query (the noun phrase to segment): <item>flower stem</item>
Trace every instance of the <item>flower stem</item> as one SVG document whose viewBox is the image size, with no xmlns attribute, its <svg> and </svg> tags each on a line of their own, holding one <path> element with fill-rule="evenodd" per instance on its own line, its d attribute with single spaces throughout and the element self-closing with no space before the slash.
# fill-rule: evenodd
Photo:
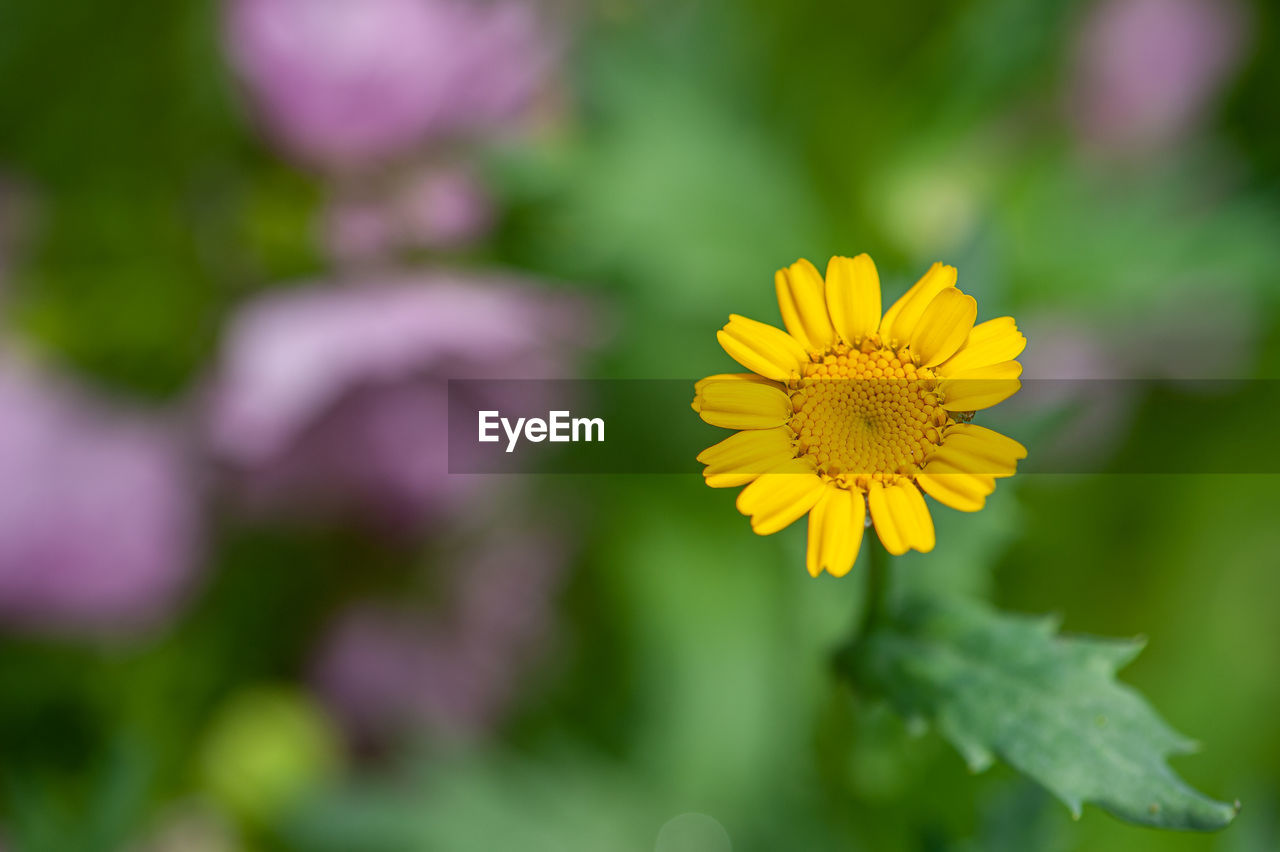
<svg viewBox="0 0 1280 852">
<path fill-rule="evenodd" d="M 860 623 L 856 635 L 855 641 L 861 641 L 880 623 L 884 614 L 890 571 L 890 556 L 875 536 L 871 535 L 868 543 L 866 588 Z"/>
</svg>

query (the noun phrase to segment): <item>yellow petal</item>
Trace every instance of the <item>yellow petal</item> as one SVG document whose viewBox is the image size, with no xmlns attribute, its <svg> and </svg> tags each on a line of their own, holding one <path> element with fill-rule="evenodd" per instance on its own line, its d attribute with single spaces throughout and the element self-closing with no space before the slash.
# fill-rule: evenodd
<svg viewBox="0 0 1280 852">
<path fill-rule="evenodd" d="M 911 547 L 923 553 L 929 552 L 934 548 L 936 541 L 934 525 L 929 510 L 919 489 L 909 481 L 901 480 L 891 489 L 890 506 L 895 515 L 901 514 L 898 526 L 905 531 Z"/>
<path fill-rule="evenodd" d="M 881 288 L 877 270 L 871 258 L 865 253 L 853 258 L 836 256 L 830 259 L 827 269 L 825 285 L 826 301 L 831 321 L 837 334 L 848 343 L 857 344 L 866 336 L 876 331 L 879 324 L 881 311 Z"/>
<path fill-rule="evenodd" d="M 712 425 L 733 429 L 772 429 L 786 424 L 792 412 L 791 402 L 788 395 L 772 384 L 740 381 L 712 381 L 704 385 L 696 403 L 701 418 Z"/>
<path fill-rule="evenodd" d="M 783 427 L 769 429 L 738 432 L 698 453 L 697 460 L 717 472 L 721 472 L 738 467 L 769 455 L 794 449 L 795 436 L 791 429 Z"/>
<path fill-rule="evenodd" d="M 995 490 L 995 482 L 992 477 L 962 473 L 945 463 L 935 461 L 926 465 L 924 472 L 916 475 L 915 480 L 922 490 L 943 504 L 960 511 L 973 512 L 980 510 L 984 506 L 986 497 Z"/>
<path fill-rule="evenodd" d="M 959 423 L 949 428 L 944 438 L 943 445 L 961 447 L 971 454 L 995 460 L 1005 465 L 1016 465 L 1016 462 L 1027 457 L 1027 449 L 1019 442 L 991 429 L 973 423 Z"/>
<path fill-rule="evenodd" d="M 889 308 L 880 324 L 881 337 L 887 344 L 896 346 L 908 340 L 917 322 L 929 304 L 941 291 L 955 286 L 958 271 L 953 267 L 935 262 L 928 272 L 906 293 Z"/>
<path fill-rule="evenodd" d="M 990 407 L 1010 397 L 1020 389 L 1021 364 L 1016 361 L 1007 361 L 999 364 L 978 368 L 953 375 L 939 383 L 939 390 L 944 396 L 943 408 L 948 411 L 976 411 Z"/>
<path fill-rule="evenodd" d="M 809 360 L 807 353 L 798 341 L 780 329 L 733 313 L 729 322 L 717 335 L 717 339 L 728 354 L 746 368 L 764 377 L 784 382 L 801 369 L 802 364 Z"/>
<path fill-rule="evenodd" d="M 864 530 L 866 507 L 861 493 L 841 488 L 832 483 L 828 483 L 823 494 L 810 512 L 807 551 L 807 567 L 811 576 L 817 577 L 824 569 L 836 577 L 841 577 L 847 574 L 856 560 Z"/>
<path fill-rule="evenodd" d="M 1012 317 L 1002 317 L 975 325 L 964 343 L 952 357 L 939 366 L 937 375 L 946 376 L 1015 359 L 1026 347 L 1026 339 L 1018 330 Z"/>
<path fill-rule="evenodd" d="M 791 429 L 783 427 L 773 429 L 742 431 L 704 450 L 698 455 L 697 460 L 707 465 L 703 472 L 707 486 L 718 488 L 740 486 L 752 481 L 762 473 L 774 468 L 795 457 L 795 436 Z"/>
<path fill-rule="evenodd" d="M 932 518 L 919 490 L 910 481 L 902 480 L 888 487 L 873 482 L 868 493 L 868 502 L 876 530 L 887 551 L 895 555 L 900 555 L 913 548 L 922 552 L 928 552 L 933 549 L 936 539 Z"/>
<path fill-rule="evenodd" d="M 708 376 L 695 382 L 695 394 L 700 393 L 705 385 L 712 382 L 727 381 L 742 381 L 768 385 L 781 390 L 785 389 L 783 384 L 765 378 L 755 373 L 723 373 Z"/>
<path fill-rule="evenodd" d="M 775 275 L 775 285 L 781 314 L 788 332 L 808 350 L 817 352 L 828 349 L 834 341 L 834 332 L 824 297 L 824 283 L 820 274 L 811 262 L 802 258 L 785 269 L 778 270 Z"/>
<path fill-rule="evenodd" d="M 908 342 L 911 354 L 921 366 L 932 367 L 951 357 L 968 337 L 973 326 L 977 311 L 977 300 L 953 287 L 942 291 L 931 301 L 913 330 Z"/>
<path fill-rule="evenodd" d="M 752 530 L 760 535 L 768 535 L 783 529 L 808 512 L 824 492 L 824 483 L 805 459 L 795 459 L 774 471 L 762 474 L 741 491 L 736 504 L 739 511 L 751 517 Z"/>
<path fill-rule="evenodd" d="M 935 450 L 930 459 L 947 463 L 967 473 L 996 477 L 1011 477 L 1016 471 L 1016 460 L 985 452 L 989 447 L 976 439 L 961 436 L 948 436 L 941 447 Z"/>
<path fill-rule="evenodd" d="M 704 482 L 708 487 L 720 489 L 725 488 L 736 488 L 747 484 L 755 480 L 759 475 L 758 473 L 742 472 L 735 472 L 716 474 L 708 474 L 704 472 Z"/>
<path fill-rule="evenodd" d="M 952 426 L 949 431 L 978 436 L 1000 445 L 1005 453 L 1017 459 L 1027 458 L 1027 448 L 1016 440 L 989 428 L 973 423 L 960 423 Z"/>
<path fill-rule="evenodd" d="M 701 412 L 701 394 L 703 389 L 708 383 L 726 381 L 743 381 L 769 385 L 776 388 L 780 391 L 784 391 L 784 385 L 762 377 L 754 373 L 726 373 L 711 375 L 695 382 L 695 395 L 691 405 L 695 412 Z"/>
<path fill-rule="evenodd" d="M 883 545 L 890 554 L 899 555 L 906 553 L 909 548 L 905 538 L 897 527 L 897 522 L 889 506 L 888 489 L 878 482 L 873 482 L 868 486 L 867 503 L 875 529 Z"/>
</svg>

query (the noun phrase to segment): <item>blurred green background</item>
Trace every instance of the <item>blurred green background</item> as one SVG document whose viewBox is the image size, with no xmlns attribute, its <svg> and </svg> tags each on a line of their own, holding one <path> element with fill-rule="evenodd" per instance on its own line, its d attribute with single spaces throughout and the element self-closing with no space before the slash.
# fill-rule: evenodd
<svg viewBox="0 0 1280 852">
<path fill-rule="evenodd" d="M 271 116 L 280 105 L 218 2 L 0 1 L 0 357 L 30 361 L 113 406 L 165 419 L 186 449 L 199 515 L 189 590 L 142 627 L 81 630 L 72 617 L 45 624 L 24 588 L 77 582 L 18 546 L 0 509 L 0 848 L 26 850 L 565 850 L 571 852 L 770 850 L 1199 850 L 1267 852 L 1280 848 L 1280 635 L 1276 477 L 1268 475 L 1034 475 L 1006 481 L 977 516 L 937 508 L 938 549 L 898 560 L 897 582 L 984 596 L 1009 610 L 1061 613 L 1067 631 L 1150 638 L 1148 648 L 1122 676 L 1204 749 L 1174 766 L 1194 787 L 1244 806 L 1235 824 L 1217 835 L 1163 833 L 1124 825 L 1092 807 L 1075 823 L 1059 803 L 1003 766 L 976 777 L 935 733 L 919 735 L 830 676 L 830 652 L 848 633 L 861 599 L 861 565 L 844 581 L 805 575 L 802 524 L 771 538 L 754 537 L 728 494 L 687 476 L 514 477 L 495 484 L 500 511 L 447 513 L 394 532 L 335 511 L 316 519 L 247 511 L 227 463 L 205 444 L 205 398 L 234 344 L 227 330 L 255 299 L 405 270 L 521 277 L 527 289 L 587 304 L 571 376 L 692 379 L 731 368 L 713 335 L 731 311 L 777 323 L 771 273 L 797 258 L 871 252 L 892 299 L 937 259 L 955 264 L 983 319 L 1013 313 L 1028 337 L 1027 376 L 1275 378 L 1280 372 L 1279 18 L 1271 4 L 1175 0 L 900 2 L 603 2 L 536 5 L 553 46 L 539 72 L 513 132 L 464 122 L 361 161 L 306 152 Z M 473 663 L 466 643 L 398 656 L 389 680 L 422 678 L 429 695 L 406 699 L 380 681 L 338 687 L 375 703 L 376 724 L 353 724 L 316 665 L 337 614 L 368 598 L 412 601 L 406 617 L 484 636 L 536 615 L 539 627 Z M 472 169 L 488 205 L 483 227 L 457 241 L 429 234 L 343 254 L 332 205 L 351 195 L 374 207 L 417 161 Z M 1172 435 L 1187 456 L 1210 458 L 1233 424 L 1182 421 L 1167 402 L 1134 398 L 1103 423 L 1043 422 L 1021 437 L 1032 451 L 1070 443 L 1073 429 L 1111 430 L 1101 469 L 1149 435 Z M 475 543 L 518 526 L 552 534 L 550 580 L 525 590 L 529 550 L 475 557 Z M 448 704 L 479 666 L 496 685 L 482 712 Z M 350 9 L 316 50 L 342 64 L 335 40 L 392 1 Z M 4 479 L 4 503 L 22 506 L 36 480 Z M 378 645 L 354 665 L 381 671 Z"/>
</svg>

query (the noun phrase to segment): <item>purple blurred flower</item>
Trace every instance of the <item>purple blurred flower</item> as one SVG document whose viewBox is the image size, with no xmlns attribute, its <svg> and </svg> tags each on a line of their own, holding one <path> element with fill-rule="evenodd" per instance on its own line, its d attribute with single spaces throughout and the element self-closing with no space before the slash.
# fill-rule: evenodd
<svg viewBox="0 0 1280 852">
<path fill-rule="evenodd" d="M 486 235 L 491 228 L 495 215 L 492 199 L 477 175 L 469 168 L 454 165 L 421 167 L 397 182 L 394 193 L 379 192 L 376 188 L 339 189 L 328 204 L 325 214 L 323 241 L 334 260 L 343 266 L 368 266 L 388 261 L 403 249 L 426 249 L 439 250 L 465 247 Z"/>
<path fill-rule="evenodd" d="M 198 511 L 196 488 L 187 460 L 171 429 L 145 418 L 110 410 L 29 370 L 6 355 L 0 370 L 0 504 L 0 621 L 26 629 L 57 632 L 119 631 L 149 627 L 171 611 L 188 588 L 197 565 Z"/>
<path fill-rule="evenodd" d="M 540 88 L 554 54 L 533 2 L 510 0 L 229 0 L 227 35 L 230 59 L 256 100 L 264 123 L 281 144 L 307 160 L 331 166 L 357 166 L 403 153 L 430 139 L 487 130 L 509 123 L 527 107 Z"/>
<path fill-rule="evenodd" d="M 455 557 L 450 602 L 433 614 L 411 606 L 368 603 L 352 607 L 336 620 L 316 657 L 315 684 L 356 739 L 378 741 L 401 731 L 425 728 L 448 734 L 476 733 L 492 727 L 514 699 L 521 672 L 547 643 L 551 609 L 563 563 L 562 548 L 548 538 L 512 531 L 508 526 L 491 533 L 482 548 Z"/>
<path fill-rule="evenodd" d="M 1180 140 L 1198 122 L 1241 61 L 1247 12 L 1233 0 L 1102 0 L 1085 19 L 1075 46 L 1069 98 L 1074 119 L 1082 137 L 1091 144 L 1114 150 L 1145 150 Z"/>
<path fill-rule="evenodd" d="M 588 317 L 579 301 L 540 292 L 514 281 L 437 273 L 391 274 L 356 286 L 316 286 L 268 295 L 245 307 L 228 331 L 211 401 L 210 431 L 214 452 L 237 472 L 243 495 L 254 510 L 307 517 L 353 516 L 398 530 L 449 513 L 480 487 L 483 477 L 447 474 L 447 378 L 541 378 L 565 376 L 576 348 L 587 344 Z"/>
<path fill-rule="evenodd" d="M 396 225 L 392 213 L 380 198 L 352 198 L 340 196 L 330 201 L 325 212 L 322 240 L 334 260 L 343 266 L 361 266 L 383 261 L 394 252 L 398 238 Z"/>
<path fill-rule="evenodd" d="M 493 202 L 485 186 L 471 170 L 460 167 L 435 167 L 421 170 L 407 181 L 398 199 L 404 239 L 412 245 L 434 249 L 458 247 L 475 241 L 489 232 L 494 216 Z"/>
</svg>

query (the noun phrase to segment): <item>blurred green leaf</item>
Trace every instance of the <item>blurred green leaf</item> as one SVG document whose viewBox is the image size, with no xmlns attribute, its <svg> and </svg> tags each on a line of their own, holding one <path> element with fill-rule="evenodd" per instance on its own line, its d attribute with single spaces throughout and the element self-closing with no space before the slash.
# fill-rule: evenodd
<svg viewBox="0 0 1280 852">
<path fill-rule="evenodd" d="M 1115 672 L 1140 652 L 1142 641 L 1060 636 L 1053 618 L 1007 615 L 978 603 L 920 597 L 899 608 L 880 628 L 845 654 L 840 664 L 856 686 L 887 698 L 906 719 L 931 722 L 962 754 L 973 771 L 983 771 L 997 756 L 1051 790 L 1078 818 L 1083 802 L 1095 803 L 1123 820 L 1162 828 L 1216 830 L 1232 822 L 1237 807 L 1209 799 L 1188 786 L 1165 763 L 1170 754 L 1191 752 L 1195 745 L 1165 724 L 1136 691 L 1114 680 Z"/>
<path fill-rule="evenodd" d="M 1249 301 L 1274 287 L 1273 271 L 1280 257 L 1277 241 L 1263 236 L 1275 233 L 1278 221 L 1275 207 L 1245 188 L 1227 194 L 1201 185 L 1205 176 L 1217 173 L 1214 161 L 1190 154 L 1161 167 L 1120 175 L 1087 166 L 1072 157 L 1049 152 L 1009 173 L 1007 184 L 992 211 L 1007 275 L 1021 301 L 1047 307 L 1148 316 L 1154 305 L 1169 305 L 1210 288 L 1218 297 Z M 1229 176 L 1218 176 L 1217 181 L 1230 186 Z"/>
<path fill-rule="evenodd" d="M 608 763 L 580 754 L 543 754 L 533 761 L 507 754 L 462 748 L 455 753 L 442 752 L 422 755 L 425 760 L 407 762 L 391 777 L 367 777 L 355 784 L 319 795 L 298 809 L 282 827 L 287 848 L 321 852 L 408 852 L 414 850 L 557 852 L 597 852 L 601 850 L 651 850 L 653 839 L 664 821 L 675 815 L 660 793 L 647 789 Z"/>
</svg>

